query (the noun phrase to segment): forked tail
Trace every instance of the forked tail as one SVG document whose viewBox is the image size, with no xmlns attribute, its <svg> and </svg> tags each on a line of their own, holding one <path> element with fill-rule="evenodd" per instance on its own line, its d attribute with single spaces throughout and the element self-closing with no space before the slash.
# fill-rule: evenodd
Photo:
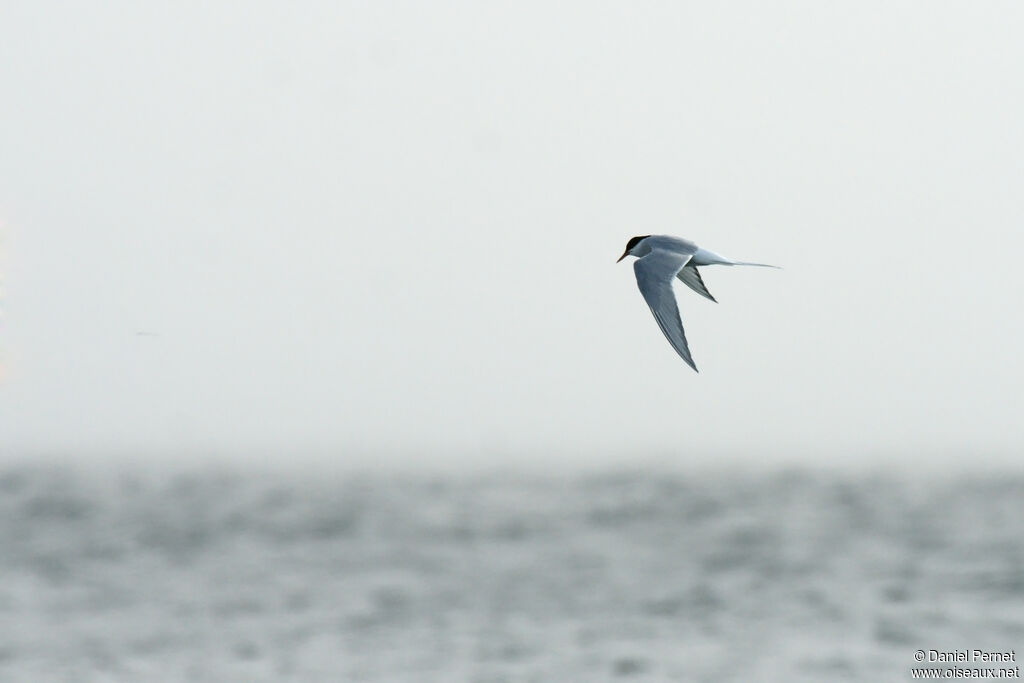
<svg viewBox="0 0 1024 683">
<path fill-rule="evenodd" d="M 765 267 L 780 269 L 778 266 L 760 263 L 734 261 L 708 250 L 701 248 L 697 248 L 692 257 L 691 262 L 694 266 L 717 265 L 737 265 Z"/>
<path fill-rule="evenodd" d="M 769 264 L 758 263 L 748 262 L 737 262 L 733 261 L 728 265 L 752 266 L 773 268 L 777 269 L 781 269 L 781 267 Z"/>
</svg>

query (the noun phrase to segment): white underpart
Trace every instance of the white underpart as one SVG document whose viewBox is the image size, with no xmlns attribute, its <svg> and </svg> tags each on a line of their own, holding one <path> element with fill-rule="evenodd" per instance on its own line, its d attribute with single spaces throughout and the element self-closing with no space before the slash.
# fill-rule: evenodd
<svg viewBox="0 0 1024 683">
<path fill-rule="evenodd" d="M 693 290 L 713 301 L 714 299 L 704 286 L 696 267 L 710 265 L 743 265 L 775 267 L 764 264 L 733 261 L 715 253 L 701 248 L 689 240 L 665 235 L 654 235 L 646 238 L 634 246 L 628 253 L 636 257 L 634 269 L 639 288 L 665 337 L 688 365 L 697 370 L 689 350 L 673 289 L 673 283 L 677 277 Z"/>
</svg>

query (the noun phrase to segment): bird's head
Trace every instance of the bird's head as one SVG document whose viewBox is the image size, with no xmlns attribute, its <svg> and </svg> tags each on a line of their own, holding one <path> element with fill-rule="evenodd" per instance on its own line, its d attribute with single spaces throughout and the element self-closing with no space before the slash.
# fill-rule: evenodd
<svg viewBox="0 0 1024 683">
<path fill-rule="evenodd" d="M 636 257 L 643 256 L 650 252 L 649 246 L 644 242 L 650 235 L 632 237 L 627 243 L 625 250 L 620 258 L 616 261 L 617 263 L 624 259 L 627 255 L 638 256 Z"/>
</svg>

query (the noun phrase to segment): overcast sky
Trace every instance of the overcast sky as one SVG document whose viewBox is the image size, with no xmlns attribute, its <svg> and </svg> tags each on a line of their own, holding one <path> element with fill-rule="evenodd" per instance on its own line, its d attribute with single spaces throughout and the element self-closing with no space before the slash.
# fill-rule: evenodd
<svg viewBox="0 0 1024 683">
<path fill-rule="evenodd" d="M 1024 447 L 1024 382 L 1021 248 L 1024 240 L 1024 5 L 1018 2 L 886 2 L 871 3 L 579 3 L 193 2 L 4 3 L 0 28 L 0 287 L 0 454 L 208 454 L 292 458 L 315 452 L 366 463 L 377 458 L 505 463 L 527 457 L 562 462 L 663 460 L 701 464 L 729 459 L 847 461 L 870 456 L 921 461 L 952 452 L 966 458 L 1013 457 Z M 678 287 L 681 312 L 700 375 L 693 373 L 667 344 L 637 290 L 631 265 L 614 263 L 630 236 L 651 233 L 677 234 L 733 258 L 780 264 L 785 270 L 706 268 L 703 276 L 718 305 Z"/>
</svg>

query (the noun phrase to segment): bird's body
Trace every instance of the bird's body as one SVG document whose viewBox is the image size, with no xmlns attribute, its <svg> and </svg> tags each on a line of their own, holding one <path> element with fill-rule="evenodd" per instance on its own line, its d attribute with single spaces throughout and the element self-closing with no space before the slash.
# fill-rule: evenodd
<svg viewBox="0 0 1024 683">
<path fill-rule="evenodd" d="M 635 237 L 629 240 L 620 261 L 628 255 L 637 257 L 634 266 L 638 286 L 666 338 L 687 364 L 696 371 L 696 366 L 690 353 L 678 309 L 673 288 L 673 281 L 677 278 L 693 290 L 712 301 L 716 301 L 704 284 L 697 267 L 712 265 L 746 265 L 776 268 L 767 264 L 734 261 L 699 247 L 691 241 L 668 235 L 649 235 Z"/>
</svg>

